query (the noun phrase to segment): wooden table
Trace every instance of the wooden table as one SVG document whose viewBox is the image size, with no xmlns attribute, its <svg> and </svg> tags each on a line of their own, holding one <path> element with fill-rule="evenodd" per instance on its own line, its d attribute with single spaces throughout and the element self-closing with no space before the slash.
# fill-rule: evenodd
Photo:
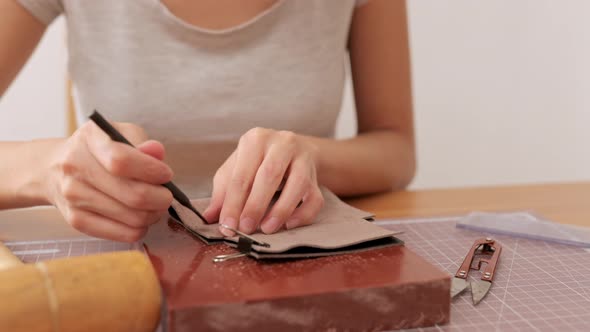
<svg viewBox="0 0 590 332">
<path fill-rule="evenodd" d="M 444 189 L 407 191 L 379 194 L 361 198 L 348 200 L 351 205 L 376 214 L 377 218 L 396 218 L 459 215 L 474 211 L 501 211 L 530 210 L 550 220 L 557 222 L 585 226 L 590 226 L 590 182 L 564 183 L 487 187 Z"/>
<path fill-rule="evenodd" d="M 397 218 L 458 215 L 473 211 L 492 211 L 531 210 L 550 220 L 562 223 L 590 226 L 590 181 L 581 183 L 568 183 L 467 188 L 406 191 L 380 194 L 354 199 L 347 200 L 350 204 L 376 214 L 377 218 Z M 9 210 L 0 212 L 0 241 L 64 238 L 81 235 L 66 224 L 54 208 L 38 208 L 22 210 Z"/>
</svg>

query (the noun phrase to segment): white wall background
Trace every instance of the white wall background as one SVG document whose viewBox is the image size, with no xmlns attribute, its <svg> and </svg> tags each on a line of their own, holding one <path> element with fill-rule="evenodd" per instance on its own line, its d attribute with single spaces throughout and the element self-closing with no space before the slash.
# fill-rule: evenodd
<svg viewBox="0 0 590 332">
<path fill-rule="evenodd" d="M 55 137 L 64 136 L 67 130 L 65 117 L 66 101 L 66 89 L 65 85 L 67 52 L 65 45 L 65 28 L 64 19 L 60 18 L 49 28 L 35 52 L 11 86 L 0 99 L 0 140 L 25 140 L 34 138 Z"/>
<path fill-rule="evenodd" d="M 498 0 L 491 2 L 464 0 L 409 1 L 409 13 L 413 68 L 414 99 L 418 146 L 418 173 L 412 187 L 419 188 L 561 181 L 590 180 L 590 108 L 590 21 L 587 14 L 590 10 L 590 2 L 583 0 L 558 1 L 542 0 Z M 31 60 L 10 89 L 0 101 L 0 140 L 17 140 L 65 135 L 65 102 L 64 79 L 65 71 L 64 26 L 61 20 L 53 25 Z M 348 135 L 354 127 L 353 103 L 348 86 L 339 128 L 342 136 Z"/>
<path fill-rule="evenodd" d="M 421 1 L 409 1 L 409 14 L 413 69 L 414 102 L 418 145 L 418 174 L 411 187 L 418 188 L 562 181 L 590 180 L 590 34 L 590 2 L 584 0 L 554 1 L 519 0 L 473 1 L 469 0 Z M 346 96 L 345 109 L 351 109 L 350 96 Z"/>
<path fill-rule="evenodd" d="M 590 2 L 583 0 L 560 1 L 540 0 L 520 0 L 484 1 L 454 0 L 450 1 L 412 1 L 410 7 L 415 103 L 418 137 L 419 172 L 415 182 L 415 186 L 437 186 L 548 181 L 590 180 L 590 18 Z"/>
</svg>

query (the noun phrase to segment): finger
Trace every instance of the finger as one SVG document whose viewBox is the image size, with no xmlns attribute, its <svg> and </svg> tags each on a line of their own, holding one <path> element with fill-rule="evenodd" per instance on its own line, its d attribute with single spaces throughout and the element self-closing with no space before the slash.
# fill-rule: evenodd
<svg viewBox="0 0 590 332">
<path fill-rule="evenodd" d="M 223 203 L 223 194 L 218 194 L 211 197 L 211 200 L 208 206 L 203 213 L 203 216 L 207 222 L 207 223 L 211 224 L 219 222 L 220 216 L 221 211 Z M 215 190 L 214 193 L 215 195 Z"/>
<path fill-rule="evenodd" d="M 85 173 L 83 177 L 84 181 L 97 190 L 131 208 L 140 210 L 159 211 L 167 210 L 173 199 L 172 194 L 168 189 L 162 186 L 114 176 L 107 171 L 98 162 L 90 162 L 84 170 Z"/>
<path fill-rule="evenodd" d="M 141 228 L 134 228 L 88 211 L 77 209 L 70 209 L 66 214 L 66 219 L 71 226 L 80 232 L 99 238 L 131 243 L 139 240 L 144 236 L 147 231 L 147 227 Z"/>
<path fill-rule="evenodd" d="M 248 136 L 245 135 L 246 139 L 241 139 L 236 152 L 236 159 L 227 188 L 220 216 L 220 223 L 233 228 L 237 228 L 238 224 L 238 220 L 252 185 L 254 178 L 263 158 L 263 149 L 264 143 L 259 136 L 252 135 Z M 227 236 L 234 236 L 233 232 L 220 226 L 220 231 Z"/>
<path fill-rule="evenodd" d="M 171 181 L 173 173 L 169 166 L 163 162 L 126 144 L 117 142 L 111 140 L 103 133 L 93 133 L 86 141 L 88 148 L 92 154 L 101 165 L 112 174 L 116 176 L 123 177 L 153 184 L 161 184 Z M 93 131 L 99 131 L 98 127 Z"/>
<path fill-rule="evenodd" d="M 322 195 L 320 190 L 316 187 L 309 192 L 303 199 L 303 201 L 299 207 L 297 207 L 291 217 L 286 221 L 285 226 L 286 229 L 291 229 L 303 226 L 312 224 L 316 217 L 319 213 L 324 203 L 324 199 Z"/>
<path fill-rule="evenodd" d="M 260 222 L 268 208 L 274 195 L 282 182 L 288 167 L 293 157 L 294 150 L 291 146 L 287 146 L 283 144 L 273 144 L 270 148 L 265 157 L 256 174 L 252 188 L 240 217 L 239 225 L 239 229 L 243 232 L 250 234 L 256 231 Z"/>
<path fill-rule="evenodd" d="M 203 214 L 205 218 L 209 223 L 213 223 L 218 222 L 223 204 L 226 190 L 227 176 L 224 171 L 220 170 L 214 177 L 213 184 L 213 189 L 211 199 L 208 206 Z"/>
<path fill-rule="evenodd" d="M 137 146 L 138 150 L 159 160 L 163 161 L 165 157 L 165 151 L 164 146 L 160 142 L 152 140 L 151 140 L 144 142 Z"/>
<path fill-rule="evenodd" d="M 62 184 L 62 195 L 66 200 L 69 207 L 77 209 L 89 211 L 115 221 L 120 222 L 134 228 L 148 227 L 158 221 L 162 216 L 163 212 L 140 210 L 127 207 L 118 201 L 97 190 L 86 183 L 70 178 Z"/>
<path fill-rule="evenodd" d="M 230 172 L 233 168 L 236 152 L 234 151 L 226 160 L 218 170 L 213 179 L 213 187 L 211 199 L 208 206 L 204 212 L 205 219 L 210 223 L 214 223 L 219 221 L 225 195 Z"/>
<path fill-rule="evenodd" d="M 148 136 L 144 129 L 141 127 L 131 123 L 121 122 L 113 122 L 112 125 L 128 140 L 134 145 L 137 145 L 148 140 Z"/>
<path fill-rule="evenodd" d="M 303 198 L 306 193 L 312 188 L 312 169 L 309 164 L 305 159 L 299 158 L 292 162 L 289 174 L 286 182 L 279 198 L 268 213 L 266 218 L 261 222 L 261 229 L 265 234 L 270 234 L 278 231 L 292 214 Z"/>
</svg>

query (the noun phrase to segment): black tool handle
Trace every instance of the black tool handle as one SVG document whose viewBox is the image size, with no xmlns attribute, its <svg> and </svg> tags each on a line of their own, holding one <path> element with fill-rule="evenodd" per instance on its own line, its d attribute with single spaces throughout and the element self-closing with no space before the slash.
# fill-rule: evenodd
<svg viewBox="0 0 590 332">
<path fill-rule="evenodd" d="M 134 146 L 118 131 L 99 113 L 95 110 L 90 116 L 90 119 L 110 137 L 114 141 L 122 143 L 132 146 Z M 174 197 L 179 203 L 188 208 L 196 214 L 203 222 L 207 223 L 204 217 L 194 208 L 189 199 L 176 185 L 171 182 L 166 182 L 163 186 L 170 190 Z M 173 215 L 177 215 L 173 210 L 171 206 L 169 210 Z"/>
</svg>

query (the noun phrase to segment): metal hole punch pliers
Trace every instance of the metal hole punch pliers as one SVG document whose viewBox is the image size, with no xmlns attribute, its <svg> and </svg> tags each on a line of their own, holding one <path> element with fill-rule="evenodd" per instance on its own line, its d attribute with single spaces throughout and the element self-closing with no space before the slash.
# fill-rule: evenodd
<svg viewBox="0 0 590 332">
<path fill-rule="evenodd" d="M 453 298 L 469 287 L 471 288 L 473 303 L 476 306 L 487 294 L 491 287 L 495 271 L 502 248 L 501 244 L 490 238 L 483 238 L 475 241 L 460 267 L 453 278 L 451 288 L 451 298 Z M 480 279 L 469 282 L 467 279 L 470 270 L 481 270 L 482 262 L 487 263 Z M 488 259 L 479 257 L 476 268 L 473 267 L 473 261 L 476 256 L 483 256 L 486 255 L 492 257 Z"/>
</svg>

